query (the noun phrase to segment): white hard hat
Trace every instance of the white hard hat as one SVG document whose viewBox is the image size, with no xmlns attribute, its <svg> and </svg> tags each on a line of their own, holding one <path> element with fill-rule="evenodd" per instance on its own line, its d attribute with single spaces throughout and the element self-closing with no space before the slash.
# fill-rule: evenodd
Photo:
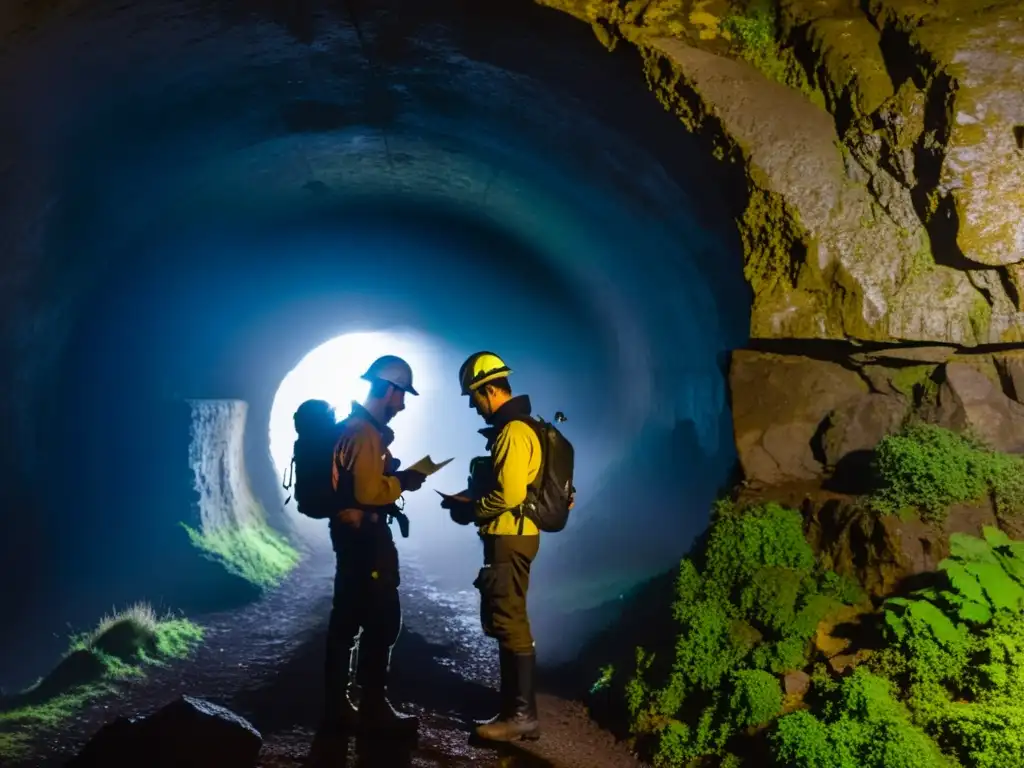
<svg viewBox="0 0 1024 768">
<path fill-rule="evenodd" d="M 375 360 L 361 378 L 368 381 L 381 380 L 389 383 L 399 389 L 412 395 L 418 395 L 418 392 L 414 389 L 412 381 L 412 369 L 406 361 L 396 356 L 386 355 Z"/>
</svg>

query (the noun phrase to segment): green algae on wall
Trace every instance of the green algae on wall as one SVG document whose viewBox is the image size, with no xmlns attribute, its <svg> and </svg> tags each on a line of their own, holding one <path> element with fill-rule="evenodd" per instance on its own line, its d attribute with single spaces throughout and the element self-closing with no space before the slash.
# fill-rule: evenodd
<svg viewBox="0 0 1024 768">
<path fill-rule="evenodd" d="M 921 365 L 919 366 L 908 366 L 894 369 L 890 382 L 891 386 L 898 392 L 917 404 L 933 399 L 938 387 L 933 378 L 938 365 Z"/>
</svg>

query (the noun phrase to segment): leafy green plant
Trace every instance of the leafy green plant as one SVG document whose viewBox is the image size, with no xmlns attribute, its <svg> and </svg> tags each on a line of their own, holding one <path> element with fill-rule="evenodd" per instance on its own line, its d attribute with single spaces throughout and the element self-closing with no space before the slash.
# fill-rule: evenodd
<svg viewBox="0 0 1024 768">
<path fill-rule="evenodd" d="M 897 514 L 909 509 L 918 510 L 925 519 L 941 520 L 951 504 L 976 501 L 991 493 L 1001 512 L 1012 512 L 1024 503 L 1024 459 L 990 450 L 977 440 L 933 425 L 913 424 L 897 434 L 885 437 L 876 448 L 874 465 L 882 487 L 869 498 L 870 507 L 883 514 Z"/>
<path fill-rule="evenodd" d="M 957 533 L 950 537 L 951 555 L 941 563 L 938 584 L 905 597 L 888 600 L 884 607 L 884 620 L 889 646 L 873 666 L 889 675 L 907 690 L 907 701 L 915 720 L 963 765 L 972 768 L 991 768 L 1016 764 L 1024 748 L 1024 542 L 1013 542 L 1000 530 L 985 527 L 982 538 Z"/>
<path fill-rule="evenodd" d="M 952 641 L 959 630 L 954 622 L 979 625 L 988 623 L 996 610 L 1019 612 L 1024 601 L 1024 542 L 1013 542 L 1001 530 L 985 526 L 982 539 L 957 532 L 950 537 L 950 555 L 939 564 L 940 577 L 936 585 L 916 592 L 905 598 L 892 598 L 885 602 L 884 622 L 895 634 L 897 641 L 903 641 L 912 623 L 923 624 L 940 642 Z"/>
<path fill-rule="evenodd" d="M 822 619 L 851 595 L 860 595 L 846 581 L 820 570 L 804 535 L 801 514 L 772 503 L 741 509 L 719 504 L 704 544 L 681 563 L 672 610 L 680 629 L 671 663 L 656 668 L 654 656 L 638 648 L 636 674 L 625 691 L 634 733 L 658 766 L 677 766 L 707 755 L 723 756 L 729 740 L 743 729 L 764 725 L 777 717 L 783 704 L 779 674 L 807 665 L 811 637 Z"/>
</svg>

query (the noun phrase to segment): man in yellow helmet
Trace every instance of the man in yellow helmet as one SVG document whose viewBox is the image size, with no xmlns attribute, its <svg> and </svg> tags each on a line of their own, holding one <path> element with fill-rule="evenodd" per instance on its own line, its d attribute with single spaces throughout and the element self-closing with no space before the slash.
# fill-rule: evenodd
<svg viewBox="0 0 1024 768">
<path fill-rule="evenodd" d="M 531 424 L 531 404 L 528 395 L 513 396 L 508 377 L 512 371 L 499 356 L 489 352 L 479 352 L 469 357 L 459 371 L 460 386 L 469 403 L 489 426 L 479 431 L 486 437 L 491 460 L 475 464 L 469 490 L 442 503 L 457 524 L 476 524 L 483 543 L 484 563 L 475 583 L 481 594 L 481 616 L 484 632 L 499 641 L 501 707 L 498 716 L 476 728 L 478 737 L 496 742 L 540 737 L 535 694 L 535 648 L 526 607 L 531 565 L 539 550 L 539 527 L 523 513 L 528 487 L 537 477 L 541 467 L 541 442 Z"/>
<path fill-rule="evenodd" d="M 389 513 L 398 510 L 394 505 L 403 492 L 419 490 L 426 477 L 420 473 L 393 471 L 397 465 L 388 448 L 395 435 L 387 425 L 405 406 L 405 394 L 416 395 L 410 366 L 401 358 L 387 356 L 376 359 L 362 378 L 372 383 L 364 404 L 353 403 L 350 415 L 340 424 L 340 436 L 334 450 L 333 481 L 339 512 L 330 519 L 330 535 L 337 558 L 333 606 L 329 624 L 325 675 L 325 730 L 349 730 L 357 726 L 371 730 L 392 729 L 414 732 L 418 724 L 415 717 L 394 711 L 386 695 L 391 650 L 401 630 L 398 554 L 389 525 Z M 349 699 L 352 654 L 359 634 L 357 681 L 363 690 L 358 713 Z"/>
</svg>

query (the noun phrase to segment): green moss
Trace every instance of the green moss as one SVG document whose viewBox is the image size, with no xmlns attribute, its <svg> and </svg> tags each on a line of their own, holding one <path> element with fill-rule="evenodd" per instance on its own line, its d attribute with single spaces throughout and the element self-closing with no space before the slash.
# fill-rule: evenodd
<svg viewBox="0 0 1024 768">
<path fill-rule="evenodd" d="M 901 367 L 893 370 L 890 380 L 892 387 L 901 394 L 916 403 L 924 402 L 930 399 L 937 390 L 937 384 L 933 378 L 938 365 L 914 365 Z"/>
<path fill-rule="evenodd" d="M 97 697 L 117 691 L 119 682 L 143 676 L 145 667 L 187 657 L 203 639 L 203 628 L 185 619 L 171 615 L 160 618 L 148 604 L 141 603 L 104 618 L 94 630 L 72 637 L 68 652 L 52 673 L 28 689 L 12 697 L 0 711 L 0 759 L 27 759 L 31 754 L 31 743 L 42 734 L 54 730 Z"/>
<path fill-rule="evenodd" d="M 812 85 L 790 48 L 780 44 L 777 4 L 771 0 L 748 0 L 740 13 L 729 14 L 723 18 L 719 28 L 732 39 L 735 54 L 749 63 L 769 79 L 800 91 L 818 106 L 824 108 L 824 99 L 819 89 Z"/>
<path fill-rule="evenodd" d="M 193 544 L 211 559 L 223 565 L 229 572 L 263 588 L 275 587 L 299 563 L 300 555 L 283 537 L 273 530 L 259 517 L 254 517 L 250 523 L 243 526 L 226 526 L 210 531 L 200 531 L 182 524 Z"/>
<path fill-rule="evenodd" d="M 972 305 L 968 314 L 968 320 L 977 340 L 982 343 L 988 340 L 991 321 L 992 307 L 984 298 L 979 296 Z"/>
<path fill-rule="evenodd" d="M 1008 513 L 1019 509 L 1024 502 L 1024 459 L 992 451 L 970 438 L 933 425 L 917 424 L 906 427 L 901 433 L 883 438 L 876 450 L 875 465 L 882 487 L 867 501 L 872 509 L 884 514 L 898 514 L 907 509 L 917 510 L 926 519 L 941 520 L 950 505 L 976 501 L 991 493 L 1000 509 Z"/>
<path fill-rule="evenodd" d="M 794 252 L 803 241 L 795 213 L 788 209 L 781 195 L 769 191 L 766 184 L 754 184 L 751 188 L 747 206 L 740 221 L 740 231 L 744 252 L 744 276 L 756 294 L 771 291 L 778 287 L 793 289 L 797 279 L 799 262 L 794 257 Z"/>
</svg>

